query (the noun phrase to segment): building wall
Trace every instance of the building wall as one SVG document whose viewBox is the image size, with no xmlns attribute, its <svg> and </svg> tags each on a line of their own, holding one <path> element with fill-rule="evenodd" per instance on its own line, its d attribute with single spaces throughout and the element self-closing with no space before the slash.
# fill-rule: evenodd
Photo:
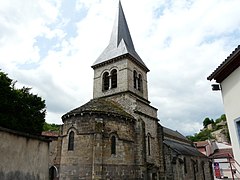
<svg viewBox="0 0 240 180">
<path fill-rule="evenodd" d="M 166 175 L 166 180 L 188 180 L 186 179 L 193 180 L 209 180 L 213 179 L 211 168 L 211 163 L 210 163 L 208 158 L 199 157 L 186 155 L 180 155 L 176 153 L 176 152 L 166 145 L 164 145 L 164 151 Z"/>
<path fill-rule="evenodd" d="M 121 59 L 113 64 L 111 63 L 107 65 L 100 67 L 96 68 L 94 71 L 94 79 L 93 94 L 93 98 L 103 97 L 121 92 L 131 91 L 132 92 L 146 99 L 148 99 L 147 80 L 147 76 L 145 72 L 140 68 L 136 65 L 133 64 L 131 60 L 125 59 Z M 114 69 L 118 70 L 117 71 L 117 88 L 110 89 L 106 91 L 102 91 L 102 86 L 103 82 L 102 81 L 104 72 L 109 72 L 109 73 Z M 134 70 L 138 71 L 136 72 L 142 75 L 143 90 L 141 91 L 135 89 L 133 83 L 133 72 Z"/>
<path fill-rule="evenodd" d="M 136 96 L 129 94 L 123 94 L 125 95 L 120 94 L 122 95 L 117 95 L 109 97 L 108 98 L 120 104 L 124 110 L 130 114 L 138 121 L 142 121 L 144 124 L 144 144 L 142 143 L 138 144 L 139 148 L 143 151 L 145 152 L 144 157 L 139 154 L 137 155 L 143 159 L 145 158 L 145 162 L 143 161 L 141 162 L 149 164 L 153 164 L 152 170 L 153 169 L 157 169 L 158 176 L 161 176 L 162 172 L 164 171 L 163 166 L 163 156 L 161 147 L 162 143 L 161 136 L 160 138 L 159 134 L 162 134 L 162 129 L 158 127 L 159 125 L 157 118 L 157 109 L 151 106 L 145 102 L 140 100 Z M 155 173 L 157 172 L 153 172 L 149 171 L 150 174 Z M 148 141 L 148 135 L 149 136 L 150 144 Z M 150 155 L 149 152 L 149 144 L 150 146 Z"/>
<path fill-rule="evenodd" d="M 0 140 L 1 138 L 0 149 L 1 154 L 0 157 L 0 180 L 10 180 L 14 179 L 23 180 L 29 179 L 42 180 L 48 180 L 48 175 L 49 171 L 48 164 L 49 159 L 48 156 L 49 145 L 48 141 L 45 141 L 32 136 L 27 135 L 13 131 L 0 128 Z"/>
<path fill-rule="evenodd" d="M 230 74 L 221 84 L 222 90 L 222 94 L 225 112 L 226 114 L 229 131 L 233 150 L 234 156 L 238 163 L 240 162 L 240 123 L 238 123 L 238 128 L 237 126 L 237 122 L 240 122 L 240 109 L 239 111 L 240 103 L 240 98 L 239 94 L 240 90 L 240 67 L 238 67 L 235 71 Z M 240 167 L 238 167 L 238 168 L 240 172 Z"/>
<path fill-rule="evenodd" d="M 60 179 L 71 179 L 75 178 L 82 179 L 105 179 L 109 178 L 114 179 L 133 179 L 140 178 L 143 173 L 141 168 L 136 166 L 136 160 L 135 149 L 136 145 L 135 122 L 128 119 L 98 114 L 85 114 L 81 116 L 77 116 L 66 119 L 64 125 L 63 125 L 61 162 L 60 167 Z M 68 148 L 69 134 L 72 130 L 75 134 L 74 139 L 74 150 L 69 152 Z M 116 138 L 116 154 L 111 154 L 111 143 L 110 139 L 113 134 Z"/>
<path fill-rule="evenodd" d="M 49 173 L 50 178 L 55 179 L 53 180 L 57 180 L 59 179 L 60 165 L 61 158 L 62 142 L 62 137 L 60 136 L 56 137 L 49 137 L 47 138 L 51 139 L 51 143 L 49 145 L 49 169 L 50 169 Z M 51 171 L 52 169 L 52 173 Z"/>
</svg>

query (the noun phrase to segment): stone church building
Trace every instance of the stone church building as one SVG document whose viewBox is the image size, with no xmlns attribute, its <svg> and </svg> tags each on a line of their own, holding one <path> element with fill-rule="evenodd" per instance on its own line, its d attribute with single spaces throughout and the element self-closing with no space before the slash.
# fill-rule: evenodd
<svg viewBox="0 0 240 180">
<path fill-rule="evenodd" d="M 63 125 L 58 136 L 51 136 L 52 142 L 50 145 L 50 179 L 72 180 L 79 179 L 89 180 L 94 179 L 124 180 L 137 179 L 148 180 L 163 179 L 180 179 L 207 180 L 211 179 L 211 172 L 208 158 L 197 151 L 197 150 L 184 136 L 177 132 L 161 126 L 157 117 L 157 109 L 151 105 L 148 99 L 148 94 L 147 73 L 150 71 L 146 65 L 135 50 L 122 7 L 119 1 L 119 6 L 112 32 L 109 44 L 97 59 L 92 66 L 94 73 L 93 99 L 81 106 L 68 112 L 62 116 Z"/>
</svg>

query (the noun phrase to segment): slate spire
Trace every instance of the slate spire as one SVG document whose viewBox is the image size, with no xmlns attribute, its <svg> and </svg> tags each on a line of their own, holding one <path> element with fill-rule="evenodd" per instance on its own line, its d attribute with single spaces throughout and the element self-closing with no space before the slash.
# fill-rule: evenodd
<svg viewBox="0 0 240 180">
<path fill-rule="evenodd" d="M 103 52 L 97 59 L 93 65 L 93 68 L 106 62 L 117 57 L 127 54 L 131 56 L 133 61 L 134 61 L 147 71 L 149 71 L 149 70 L 135 50 L 133 42 L 130 33 L 125 16 L 122 7 L 120 0 L 117 13 L 112 31 L 111 37 L 108 45 Z"/>
</svg>

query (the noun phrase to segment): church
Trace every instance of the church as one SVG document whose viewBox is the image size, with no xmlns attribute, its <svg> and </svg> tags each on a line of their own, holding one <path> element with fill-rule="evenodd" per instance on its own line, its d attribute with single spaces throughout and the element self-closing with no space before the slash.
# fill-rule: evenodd
<svg viewBox="0 0 240 180">
<path fill-rule="evenodd" d="M 62 120 L 63 124 L 58 135 L 51 137 L 49 161 L 50 173 L 50 179 L 73 180 L 73 179 L 100 180 L 106 179 L 117 180 L 152 180 L 179 179 L 207 180 L 211 179 L 211 163 L 206 156 L 197 151 L 191 142 L 178 132 L 161 126 L 157 114 L 157 108 L 153 107 L 148 99 L 148 92 L 147 73 L 150 71 L 135 49 L 120 0 L 118 9 L 109 43 L 91 67 L 94 71 L 93 86 L 93 98 L 85 104 L 68 112 L 62 116 Z"/>
</svg>

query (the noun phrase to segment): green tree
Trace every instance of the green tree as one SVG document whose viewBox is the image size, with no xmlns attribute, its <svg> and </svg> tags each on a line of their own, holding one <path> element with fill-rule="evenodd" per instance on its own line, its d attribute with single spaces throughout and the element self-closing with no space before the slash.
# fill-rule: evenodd
<svg viewBox="0 0 240 180">
<path fill-rule="evenodd" d="M 209 139 L 212 139 L 213 138 L 211 134 L 211 131 L 209 130 L 203 130 L 198 133 L 196 133 L 192 136 L 187 136 L 187 138 L 193 142 L 202 141 Z"/>
<path fill-rule="evenodd" d="M 222 115 L 214 121 L 213 119 L 208 118 L 208 117 L 203 120 L 203 125 L 205 128 L 198 133 L 196 133 L 193 135 L 186 136 L 188 139 L 194 142 L 207 140 L 208 139 L 212 139 L 215 137 L 212 137 L 211 133 L 219 129 L 224 129 L 226 136 L 230 142 L 230 140 L 229 133 L 227 125 L 217 125 L 218 123 L 222 121 L 226 121 L 226 117 L 224 113 L 223 115 Z M 208 124 L 212 124 L 213 125 L 211 130 L 210 130 L 206 128 Z"/>
<path fill-rule="evenodd" d="M 0 70 L 0 126 L 15 130 L 16 130 L 32 134 L 41 134 L 45 120 L 45 115 L 46 109 L 45 101 L 40 97 L 29 92 L 32 89 L 24 87 L 20 89 L 15 88 L 15 82 L 11 79 L 5 73 Z"/>
<path fill-rule="evenodd" d="M 60 125 L 54 124 L 50 124 L 46 122 L 44 122 L 43 129 L 43 131 L 59 131 L 60 127 Z"/>
<path fill-rule="evenodd" d="M 222 121 L 226 121 L 226 115 L 224 114 L 222 115 L 221 116 L 221 117 L 215 120 L 215 124 L 216 124 Z"/>
<path fill-rule="evenodd" d="M 203 124 L 204 128 L 208 127 L 207 126 L 207 125 L 212 124 L 215 122 L 213 120 L 209 120 L 211 119 L 207 117 L 207 118 L 204 119 Z"/>
</svg>

